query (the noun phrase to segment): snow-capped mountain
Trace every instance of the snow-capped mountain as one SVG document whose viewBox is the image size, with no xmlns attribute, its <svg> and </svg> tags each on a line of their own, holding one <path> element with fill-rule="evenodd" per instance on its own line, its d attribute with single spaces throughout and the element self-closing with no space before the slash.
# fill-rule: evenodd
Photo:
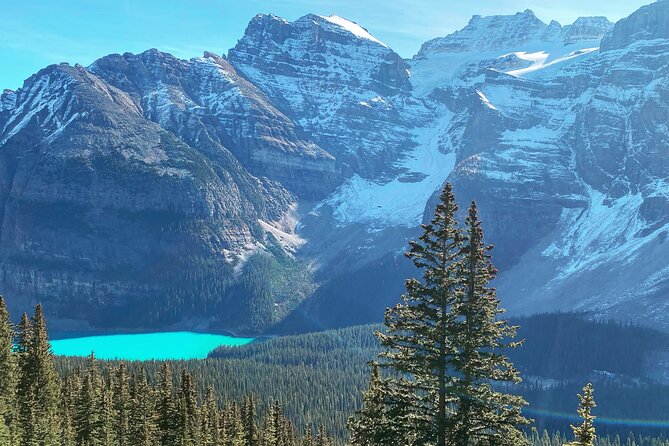
<svg viewBox="0 0 669 446">
<path fill-rule="evenodd" d="M 337 16 L 323 17 L 309 14 L 291 23 L 272 15 L 258 15 L 250 22 L 242 39 L 228 54 L 229 62 L 266 93 L 276 103 L 277 107 L 289 115 L 320 145 L 334 155 L 346 175 L 357 173 L 366 178 L 373 178 L 383 171 L 392 170 L 392 163 L 412 140 L 411 128 L 415 119 L 429 119 L 429 112 L 411 96 L 408 65 L 401 57 L 358 25 Z M 408 107 L 412 109 L 410 113 L 404 113 Z"/>
<path fill-rule="evenodd" d="M 426 42 L 415 57 L 406 61 L 362 26 L 338 16 L 307 15 L 293 22 L 271 15 L 256 15 L 237 45 L 225 56 L 206 52 L 203 57 L 185 61 L 156 50 L 103 57 L 88 67 L 52 66 L 29 78 L 18 92 L 6 90 L 0 97 L 0 288 L 18 307 L 36 299 L 57 301 L 58 316 L 115 324 L 115 315 L 149 296 L 159 302 L 161 293 L 171 295 L 170 305 L 192 307 L 174 318 L 211 318 L 212 300 L 251 299 L 239 292 L 235 281 L 254 252 L 274 257 L 273 289 L 281 289 L 282 329 L 303 329 L 379 320 L 385 307 L 397 300 L 410 265 L 400 257 L 408 238 L 416 236 L 420 223 L 431 215 L 436 193 L 446 180 L 452 182 L 462 203 L 477 199 L 500 271 L 498 286 L 503 303 L 516 312 L 578 309 L 669 328 L 657 315 L 669 302 L 669 269 L 666 240 L 669 229 L 668 139 L 669 91 L 669 1 L 659 1 L 614 25 L 602 17 L 583 17 L 568 25 L 541 22 L 530 10 L 509 16 L 473 17 L 463 30 Z M 182 270 L 189 271 L 187 284 L 158 280 L 173 273 L 169 266 L 172 257 L 193 260 Z M 211 276 L 189 272 L 205 264 L 225 285 L 211 291 Z M 200 302 L 188 296 L 226 294 Z"/>
</svg>

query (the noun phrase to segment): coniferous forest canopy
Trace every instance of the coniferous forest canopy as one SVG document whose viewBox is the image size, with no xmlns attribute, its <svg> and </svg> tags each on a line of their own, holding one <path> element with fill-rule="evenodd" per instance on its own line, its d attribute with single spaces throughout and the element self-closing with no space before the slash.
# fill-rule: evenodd
<svg viewBox="0 0 669 446">
<path fill-rule="evenodd" d="M 405 0 L 192 2 L 89 0 L 40 1 L 7 0 L 0 12 L 0 195 L 0 446 L 669 446 L 669 0 L 531 1 L 536 11 L 504 1 L 454 2 Z"/>
<path fill-rule="evenodd" d="M 669 387 L 658 383 L 652 369 L 656 356 L 668 347 L 669 338 L 660 332 L 630 324 L 591 321 L 581 314 L 546 314 L 507 320 L 490 283 L 495 275 L 475 202 L 471 206 L 463 223 L 458 221 L 456 200 L 448 184 L 442 194 L 434 216 L 407 254 L 422 275 L 408 280 L 401 302 L 386 311 L 385 323 L 268 339 L 238 348 L 218 348 L 206 360 L 129 362 L 53 357 L 42 307 L 38 305 L 32 318 L 24 314 L 15 327 L 3 302 L 0 305 L 0 445 L 149 445 L 274 446 L 347 444 L 356 445 L 564 445 L 664 445 L 663 414 L 669 414 Z M 656 424 L 639 425 L 628 418 L 654 420 Z M 601 425 L 597 421 L 598 410 L 603 414 Z"/>
</svg>

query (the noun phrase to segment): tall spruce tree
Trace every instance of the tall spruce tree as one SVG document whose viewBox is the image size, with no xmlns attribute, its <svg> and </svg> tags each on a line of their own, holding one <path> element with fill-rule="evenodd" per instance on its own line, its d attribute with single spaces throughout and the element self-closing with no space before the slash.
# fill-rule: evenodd
<svg viewBox="0 0 669 446">
<path fill-rule="evenodd" d="M 96 360 L 92 354 L 88 361 L 88 365 L 77 400 L 75 407 L 74 421 L 76 428 L 76 437 L 77 444 L 84 445 L 101 445 L 102 434 L 101 430 L 102 426 L 101 411 L 102 413 L 102 377 Z"/>
<path fill-rule="evenodd" d="M 29 323 L 25 314 L 20 325 L 19 345 L 20 357 L 20 373 L 18 389 L 19 422 L 20 426 L 21 445 L 30 446 L 36 445 L 43 446 L 60 445 L 59 390 L 59 382 L 55 367 L 53 355 L 47 333 L 45 321 L 41 305 L 37 305 L 32 319 Z"/>
<path fill-rule="evenodd" d="M 225 438 L 224 446 L 244 446 L 245 438 L 243 424 L 240 408 L 236 401 L 232 401 L 225 410 L 224 424 Z"/>
<path fill-rule="evenodd" d="M 181 376 L 181 380 L 178 397 L 178 408 L 179 414 L 177 434 L 178 434 L 177 443 L 182 446 L 190 446 L 198 444 L 197 437 L 199 432 L 198 423 L 197 396 L 193 378 L 191 374 L 184 370 Z"/>
<path fill-rule="evenodd" d="M 13 352 L 13 347 L 15 334 L 13 325 L 3 297 L 0 295 L 0 445 L 13 444 L 16 432 L 15 423 L 15 406 L 17 375 L 17 369 L 16 358 Z"/>
<path fill-rule="evenodd" d="M 176 438 L 177 436 L 175 431 L 177 424 L 176 410 L 174 396 L 173 376 L 171 368 L 169 364 L 165 363 L 160 366 L 157 393 L 157 418 L 159 441 L 162 446 L 174 446 L 178 444 Z"/>
<path fill-rule="evenodd" d="M 505 354 L 505 350 L 517 347 L 521 343 L 513 341 L 518 327 L 510 326 L 506 320 L 500 318 L 504 311 L 500 307 L 496 292 L 490 285 L 497 272 L 491 262 L 489 253 L 493 246 L 484 244 L 483 233 L 476 203 L 472 202 L 465 221 L 465 237 L 462 249 L 463 259 L 461 276 L 463 280 L 463 289 L 451 309 L 454 321 L 450 328 L 450 337 L 455 350 L 450 359 L 450 368 L 453 375 L 451 388 L 454 395 L 451 439 L 456 444 L 463 445 L 478 444 L 515 445 L 524 443 L 524 436 L 517 426 L 529 423 L 521 414 L 521 407 L 527 404 L 522 397 L 495 390 L 494 383 L 520 383 L 520 375 Z"/>
<path fill-rule="evenodd" d="M 112 402 L 114 411 L 116 438 L 118 446 L 129 446 L 129 421 L 131 402 L 129 384 L 129 380 L 125 363 L 121 362 L 116 370 L 115 376 L 112 384 L 113 392 Z"/>
<path fill-rule="evenodd" d="M 245 398 L 242 408 L 242 412 L 245 437 L 245 446 L 259 446 L 260 440 L 256 418 L 256 407 L 254 395 L 250 395 Z"/>
<path fill-rule="evenodd" d="M 450 184 L 446 184 L 430 224 L 423 224 L 423 232 L 418 241 L 411 242 L 407 255 L 422 273 L 422 280 L 410 279 L 405 282 L 407 291 L 402 297 L 402 302 L 387 310 L 385 319 L 386 333 L 377 333 L 383 348 L 379 358 L 379 364 L 390 372 L 383 382 L 386 424 L 352 423 L 352 437 L 360 444 L 376 444 L 375 436 L 387 435 L 388 426 L 392 426 L 394 438 L 401 438 L 406 445 L 454 445 L 521 444 L 524 438 L 516 426 L 527 422 L 520 412 L 524 399 L 495 390 L 494 384 L 520 381 L 518 373 L 504 354 L 506 349 L 518 346 L 512 339 L 516 329 L 499 317 L 503 311 L 489 283 L 495 276 L 495 270 L 490 262 L 489 247 L 483 243 L 483 233 L 475 204 L 471 208 L 463 231 L 456 220 L 457 204 Z"/>
<path fill-rule="evenodd" d="M 268 421 L 266 431 L 265 445 L 269 446 L 286 446 L 287 441 L 286 436 L 285 420 L 280 402 L 276 400 L 270 409 L 268 416 Z"/>
<path fill-rule="evenodd" d="M 324 426 L 320 425 L 322 426 L 319 426 L 318 432 L 314 442 L 315 446 L 330 446 L 331 442 L 329 438 L 326 433 Z"/>
<path fill-rule="evenodd" d="M 402 302 L 387 310 L 385 318 L 386 333 L 377 333 L 384 351 L 380 354 L 380 365 L 391 370 L 390 377 L 386 379 L 386 391 L 389 413 L 394 413 L 391 423 L 397 431 L 395 435 L 418 444 L 435 443 L 439 446 L 446 444 L 450 406 L 454 399 L 450 390 L 453 378 L 449 372 L 450 359 L 454 351 L 449 331 L 456 321 L 451 309 L 461 291 L 462 234 L 455 217 L 457 206 L 450 184 L 447 184 L 442 192 L 431 223 L 422 225 L 423 232 L 418 241 L 410 241 L 410 251 L 406 254 L 422 272 L 423 280 L 409 279 L 405 283 L 407 291 L 402 297 Z"/>
<path fill-rule="evenodd" d="M 32 430 L 34 414 L 33 408 L 34 404 L 31 394 L 31 375 L 28 371 L 28 351 L 30 347 L 32 336 L 32 325 L 26 312 L 22 313 L 17 332 L 17 344 L 15 348 L 17 363 L 16 405 L 15 412 L 15 435 L 19 445 L 23 446 L 31 444 L 34 440 L 35 436 Z"/>
<path fill-rule="evenodd" d="M 596 407 L 593 393 L 594 391 L 592 384 L 588 383 L 583 389 L 583 394 L 577 395 L 579 399 L 579 406 L 577 410 L 578 415 L 583 419 L 582 423 L 577 426 L 572 425 L 571 428 L 574 434 L 575 440 L 571 445 L 586 446 L 590 446 L 594 445 L 596 436 L 594 424 L 595 416 L 592 415 L 592 409 Z"/>
<path fill-rule="evenodd" d="M 154 399 L 154 393 L 152 389 L 148 384 L 144 370 L 137 374 L 133 374 L 130 380 L 130 398 L 129 428 L 127 440 L 129 446 L 154 446 L 159 444 L 157 440 L 157 426 Z"/>
<path fill-rule="evenodd" d="M 113 389 L 109 383 L 107 384 L 103 382 L 103 388 L 100 397 L 100 444 L 103 446 L 118 446 L 117 438 L 114 407 L 113 402 Z"/>
<path fill-rule="evenodd" d="M 72 373 L 64 378 L 62 381 L 60 397 L 61 429 L 60 437 L 62 446 L 76 446 L 75 418 L 74 415 L 79 393 L 81 389 L 81 382 L 78 373 Z"/>
<path fill-rule="evenodd" d="M 204 446 L 218 446 L 221 444 L 220 419 L 218 408 L 212 387 L 208 386 L 204 400 L 201 409 L 201 427 L 202 439 L 201 444 Z"/>
</svg>

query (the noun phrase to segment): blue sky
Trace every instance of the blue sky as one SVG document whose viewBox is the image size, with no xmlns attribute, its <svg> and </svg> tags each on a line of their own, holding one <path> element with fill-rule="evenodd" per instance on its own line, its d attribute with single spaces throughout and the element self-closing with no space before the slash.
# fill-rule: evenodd
<svg viewBox="0 0 669 446">
<path fill-rule="evenodd" d="M 3 18 L 0 22 L 0 88 L 19 88 L 25 78 L 47 65 L 60 62 L 87 64 L 109 53 L 138 52 L 154 47 L 184 58 L 199 56 L 205 50 L 221 54 L 226 52 L 242 36 L 247 23 L 257 12 L 271 13 L 293 20 L 309 12 L 324 15 L 336 14 L 357 22 L 406 58 L 415 54 L 423 41 L 445 35 L 464 26 L 472 15 L 510 14 L 530 8 L 546 23 L 553 18 L 566 25 L 582 15 L 604 15 L 615 21 L 626 16 L 651 0 L 481 0 L 465 2 L 449 0 L 158 0 L 3 0 L 0 6 Z"/>
</svg>

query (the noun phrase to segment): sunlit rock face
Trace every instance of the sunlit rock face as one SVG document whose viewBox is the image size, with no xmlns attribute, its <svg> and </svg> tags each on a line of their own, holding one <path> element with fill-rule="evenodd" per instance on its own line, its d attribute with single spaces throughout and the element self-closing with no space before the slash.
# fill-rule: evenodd
<svg viewBox="0 0 669 446">
<path fill-rule="evenodd" d="M 321 146 L 333 154 L 346 174 L 357 173 L 369 179 L 392 170 L 392 162 L 413 143 L 411 131 L 418 119 L 429 119 L 428 111 L 411 96 L 408 65 L 399 55 L 371 35 L 359 25 L 336 16 L 324 17 L 309 14 L 291 23 L 272 15 L 258 15 L 250 22 L 242 39 L 228 54 L 228 61 L 269 96 L 280 109 L 297 122 Z"/>
<path fill-rule="evenodd" d="M 0 235 L 2 291 L 12 298 L 46 302 L 63 317 L 82 317 L 98 322 L 105 318 L 104 308 L 125 308 L 131 303 L 142 309 L 146 301 L 165 291 L 170 276 L 189 259 L 202 256 L 226 262 L 226 253 L 239 253 L 262 241 L 257 232 L 257 220 L 279 220 L 295 198 L 277 183 L 251 176 L 231 153 L 221 146 L 215 155 L 196 149 L 158 125 L 144 118 L 142 106 L 130 94 L 112 86 L 81 66 L 54 65 L 29 78 L 17 93 L 13 110 L 0 137 L 0 217 L 2 224 Z"/>
<path fill-rule="evenodd" d="M 207 52 L 203 57 L 185 61 L 153 49 L 140 54 L 110 55 L 95 62 L 89 69 L 111 84 L 129 93 L 142 108 L 143 115 L 198 149 L 215 155 L 223 145 L 253 174 L 277 180 L 300 196 L 320 198 L 333 189 L 341 180 L 334 157 L 307 137 L 298 125 L 277 109 L 261 90 L 243 77 L 225 58 Z"/>
</svg>

